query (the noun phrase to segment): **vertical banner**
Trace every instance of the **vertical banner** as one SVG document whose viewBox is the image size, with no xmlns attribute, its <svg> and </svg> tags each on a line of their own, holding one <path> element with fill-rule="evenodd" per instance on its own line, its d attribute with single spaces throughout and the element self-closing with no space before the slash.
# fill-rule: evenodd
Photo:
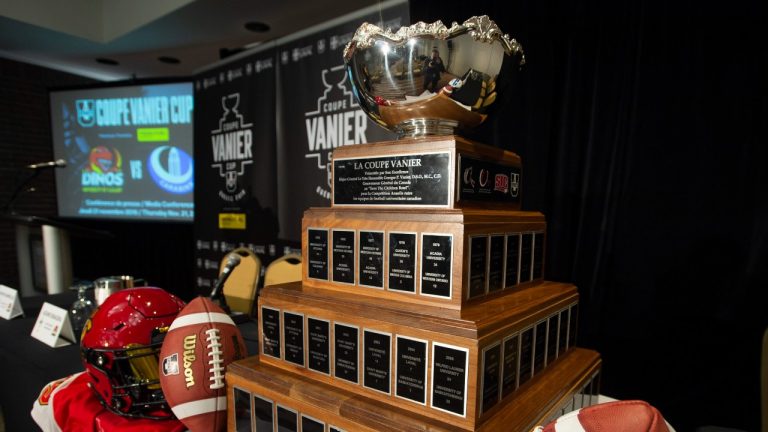
<svg viewBox="0 0 768 432">
<path fill-rule="evenodd" d="M 226 253 L 237 247 L 246 247 L 255 252 L 265 263 L 275 256 L 278 227 L 277 214 L 275 112 L 275 50 L 269 49 L 202 73 L 195 79 L 195 201 L 198 205 L 195 219 L 196 275 L 198 292 L 209 292 L 218 275 L 219 264 Z"/>
<path fill-rule="evenodd" d="M 381 10 L 377 10 L 278 46 L 278 173 L 280 238 L 299 241 L 303 211 L 310 207 L 326 207 L 330 205 L 331 191 L 331 158 L 336 147 L 396 139 L 396 136 L 369 120 L 355 99 L 343 59 L 343 49 L 363 22 L 375 23 L 381 27 L 396 29 L 409 23 L 408 6 L 405 2 Z"/>
</svg>

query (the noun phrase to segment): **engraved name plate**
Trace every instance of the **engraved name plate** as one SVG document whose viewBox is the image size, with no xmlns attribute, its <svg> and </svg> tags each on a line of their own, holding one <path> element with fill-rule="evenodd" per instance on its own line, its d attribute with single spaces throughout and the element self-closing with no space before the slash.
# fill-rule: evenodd
<svg viewBox="0 0 768 432">
<path fill-rule="evenodd" d="M 301 429 L 302 432 L 325 432 L 325 423 L 321 421 L 314 418 L 310 417 L 305 414 L 302 414 L 301 419 L 302 428 Z"/>
<path fill-rule="evenodd" d="M 358 279 L 359 285 L 376 288 L 383 288 L 384 233 L 379 231 L 360 231 L 359 236 L 359 251 L 358 249 L 359 274 Z"/>
<path fill-rule="evenodd" d="M 334 159 L 333 206 L 374 205 L 381 206 L 386 205 L 444 207 L 450 203 L 450 193 L 449 168 L 451 164 L 450 152 L 421 154 L 395 155 L 380 157 L 341 159 Z"/>
<path fill-rule="evenodd" d="M 273 407 L 273 403 L 271 400 L 258 396 L 254 395 L 254 407 L 255 429 L 256 432 L 272 432 L 274 427 Z M 249 430 L 248 428 L 243 430 Z"/>
<path fill-rule="evenodd" d="M 279 404 L 277 406 L 277 428 L 278 432 L 298 432 L 298 415 L 296 411 L 290 408 L 284 407 Z"/>
<path fill-rule="evenodd" d="M 517 389 L 517 379 L 519 367 L 519 361 L 520 338 L 518 334 L 505 338 L 503 345 L 503 361 L 502 384 L 502 398 L 506 397 Z"/>
<path fill-rule="evenodd" d="M 328 375 L 330 374 L 330 326 L 329 321 L 315 318 L 309 317 L 307 321 L 308 333 L 308 368 L 315 371 Z"/>
<path fill-rule="evenodd" d="M 452 235 L 428 234 L 422 234 L 422 241 L 421 278 L 421 294 L 431 296 L 447 298 L 451 298 L 452 272 Z"/>
<path fill-rule="evenodd" d="M 261 315 L 262 327 L 262 342 L 261 346 L 263 354 L 275 358 L 281 358 L 281 338 L 280 311 L 262 305 Z"/>
<path fill-rule="evenodd" d="M 242 389 L 233 386 L 234 414 L 235 429 L 240 430 L 251 430 L 251 418 L 252 412 L 251 401 L 251 397 L 250 393 Z"/>
<path fill-rule="evenodd" d="M 401 233 L 391 232 L 389 234 L 388 251 L 388 261 L 389 265 L 388 274 L 388 289 L 391 290 L 413 293 L 415 292 L 416 258 L 416 233 Z"/>
<path fill-rule="evenodd" d="M 396 341 L 396 396 L 426 405 L 426 383 L 427 361 L 427 341 L 413 339 L 401 336 L 397 336 Z"/>
<path fill-rule="evenodd" d="M 507 235 L 506 260 L 505 273 L 505 288 L 509 288 L 518 284 L 519 271 L 520 265 L 520 234 L 517 233 L 513 234 Z"/>
<path fill-rule="evenodd" d="M 501 343 L 497 343 L 484 349 L 482 355 L 482 362 L 481 401 L 481 414 L 497 404 L 500 399 L 500 373 L 501 351 Z"/>
<path fill-rule="evenodd" d="M 349 284 L 354 284 L 355 260 L 355 232 L 346 230 L 332 230 L 332 254 L 333 258 L 332 281 Z"/>
<path fill-rule="evenodd" d="M 532 377 L 533 351 L 533 347 L 534 331 L 533 327 L 529 327 L 521 332 L 520 355 L 518 379 L 520 387 Z"/>
<path fill-rule="evenodd" d="M 390 381 L 391 367 L 390 363 L 391 355 L 391 334 L 379 332 L 365 329 L 363 338 L 364 344 L 363 358 L 364 362 L 363 385 L 368 388 L 384 393 L 390 394 Z"/>
<path fill-rule="evenodd" d="M 434 342 L 432 352 L 432 375 L 431 406 L 436 409 L 463 417 L 466 417 L 466 403 L 468 359 L 468 353 L 467 349 Z"/>
<path fill-rule="evenodd" d="M 532 277 L 535 281 L 535 279 L 541 279 L 543 276 L 544 246 L 545 237 L 543 232 L 537 232 L 534 234 L 533 247 L 533 260 Z"/>
<path fill-rule="evenodd" d="M 474 236 L 469 238 L 470 246 L 469 273 L 469 283 L 468 298 L 473 298 L 486 294 L 487 273 L 488 241 L 488 236 Z"/>
<path fill-rule="evenodd" d="M 284 360 L 300 366 L 304 366 L 304 324 L 303 315 L 289 312 L 284 312 L 283 316 L 284 324 L 284 337 L 285 351 Z"/>
<path fill-rule="evenodd" d="M 520 254 L 520 275 L 519 279 L 521 283 L 530 281 L 532 276 L 532 263 L 533 241 L 533 233 L 523 233 L 522 236 Z"/>
<path fill-rule="evenodd" d="M 308 231 L 308 278 L 324 280 L 328 280 L 328 230 L 322 229 L 310 229 Z"/>
<path fill-rule="evenodd" d="M 534 365 L 532 373 L 534 375 L 539 374 L 545 365 L 547 329 L 547 321 L 544 320 L 537 323 L 535 327 L 534 344 Z"/>
<path fill-rule="evenodd" d="M 358 364 L 359 362 L 358 349 L 359 344 L 358 339 L 358 327 L 334 323 L 334 377 L 358 384 Z"/>
<path fill-rule="evenodd" d="M 558 340 L 559 318 L 559 314 L 555 314 L 548 319 L 547 353 L 546 360 L 547 365 L 556 359 L 558 355 Z"/>
<path fill-rule="evenodd" d="M 501 290 L 504 285 L 505 246 L 505 237 L 502 235 L 491 235 L 488 272 L 488 292 L 490 293 Z"/>
<path fill-rule="evenodd" d="M 461 178 L 459 184 L 459 200 L 517 203 L 520 201 L 520 168 L 491 162 L 483 161 L 461 155 L 459 171 Z"/>
</svg>

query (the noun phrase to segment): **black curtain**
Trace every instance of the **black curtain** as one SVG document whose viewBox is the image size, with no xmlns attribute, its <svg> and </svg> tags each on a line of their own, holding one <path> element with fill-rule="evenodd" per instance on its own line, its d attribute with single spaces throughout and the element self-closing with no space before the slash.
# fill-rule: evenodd
<svg viewBox="0 0 768 432">
<path fill-rule="evenodd" d="M 603 358 L 602 393 L 621 399 L 643 399 L 656 406 L 679 432 L 705 425 L 717 425 L 758 431 L 760 407 L 759 377 L 761 337 L 768 324 L 768 133 L 766 15 L 763 2 L 732 1 L 719 3 L 597 0 L 553 1 L 523 0 L 513 1 L 411 1 L 411 22 L 441 20 L 446 24 L 486 13 L 525 48 L 527 62 L 516 90 L 496 120 L 484 125 L 471 138 L 516 151 L 523 159 L 523 208 L 542 211 L 548 219 L 546 277 L 578 285 L 581 296 L 579 345 L 598 350 Z"/>
</svg>

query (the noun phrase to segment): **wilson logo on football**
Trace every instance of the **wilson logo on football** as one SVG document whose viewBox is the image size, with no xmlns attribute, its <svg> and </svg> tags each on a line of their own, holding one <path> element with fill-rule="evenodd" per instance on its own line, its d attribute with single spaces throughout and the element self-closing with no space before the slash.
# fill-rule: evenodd
<svg viewBox="0 0 768 432">
<path fill-rule="evenodd" d="M 197 339 L 197 335 L 193 334 L 185 337 L 183 347 L 184 347 L 183 358 L 184 373 L 187 389 L 195 385 L 194 372 L 193 374 L 192 365 L 196 358 L 195 351 Z"/>
</svg>

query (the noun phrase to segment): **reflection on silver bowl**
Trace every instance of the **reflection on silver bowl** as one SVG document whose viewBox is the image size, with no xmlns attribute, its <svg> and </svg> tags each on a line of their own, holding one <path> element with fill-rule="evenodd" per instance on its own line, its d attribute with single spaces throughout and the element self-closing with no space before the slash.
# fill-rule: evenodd
<svg viewBox="0 0 768 432">
<path fill-rule="evenodd" d="M 395 132 L 400 136 L 444 135 L 455 133 L 456 129 L 472 128 L 482 123 L 498 103 L 500 93 L 506 90 L 516 71 L 525 61 L 522 48 L 517 42 L 501 32 L 495 23 L 486 16 L 470 18 L 460 25 L 454 22 L 449 29 L 440 21 L 429 24 L 420 22 L 393 33 L 368 23 L 361 25 L 344 52 L 345 63 L 358 100 L 364 111 L 380 125 Z"/>
</svg>

